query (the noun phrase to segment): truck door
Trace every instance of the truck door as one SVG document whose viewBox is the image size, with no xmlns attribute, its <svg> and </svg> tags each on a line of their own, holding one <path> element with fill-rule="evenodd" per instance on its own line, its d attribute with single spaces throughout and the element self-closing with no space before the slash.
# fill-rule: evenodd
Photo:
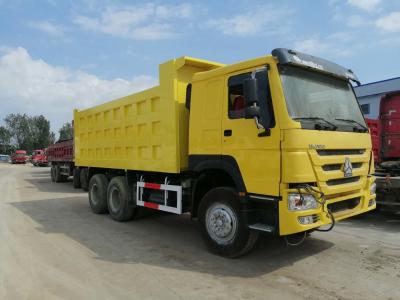
<svg viewBox="0 0 400 300">
<path fill-rule="evenodd" d="M 280 170 L 280 132 L 276 125 L 271 96 L 268 74 L 269 72 L 267 67 L 251 70 L 243 72 L 233 73 L 225 78 L 226 87 L 224 95 L 222 118 L 222 154 L 233 157 L 236 161 L 239 167 L 247 192 L 265 195 L 275 196 L 279 196 Z M 256 78 L 258 83 L 258 96 L 260 100 L 261 115 L 260 122 L 264 127 L 269 129 L 269 134 L 258 134 L 264 131 L 257 129 L 254 119 L 246 119 L 245 115 L 246 99 L 244 98 L 243 87 L 244 80 L 251 78 L 252 76 Z"/>
</svg>

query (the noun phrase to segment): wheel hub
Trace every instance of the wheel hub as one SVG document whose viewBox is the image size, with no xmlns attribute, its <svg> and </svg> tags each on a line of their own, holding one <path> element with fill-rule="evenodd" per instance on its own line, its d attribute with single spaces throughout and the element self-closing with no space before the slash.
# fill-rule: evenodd
<svg viewBox="0 0 400 300">
<path fill-rule="evenodd" d="M 230 242 L 234 237 L 236 233 L 237 229 L 237 220 L 236 215 L 231 208 L 223 204 L 217 204 L 209 208 L 207 212 L 206 220 L 207 224 L 207 230 L 211 238 L 220 244 L 225 244 Z"/>
</svg>

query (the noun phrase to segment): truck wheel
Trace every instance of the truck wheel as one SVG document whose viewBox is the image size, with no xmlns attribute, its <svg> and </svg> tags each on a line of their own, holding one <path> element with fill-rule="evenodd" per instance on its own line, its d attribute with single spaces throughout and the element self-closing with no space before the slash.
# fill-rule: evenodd
<svg viewBox="0 0 400 300">
<path fill-rule="evenodd" d="M 62 178 L 60 166 L 59 165 L 55 165 L 55 182 L 60 183 L 58 182 L 62 182 Z"/>
<path fill-rule="evenodd" d="M 51 176 L 51 181 L 54 182 L 55 182 L 55 167 L 56 166 L 52 165 L 50 170 Z"/>
<path fill-rule="evenodd" d="M 89 186 L 89 203 L 91 208 L 94 213 L 98 214 L 102 214 L 107 213 L 107 191 L 108 181 L 107 177 L 103 174 L 96 174 L 90 179 Z"/>
<path fill-rule="evenodd" d="M 73 187 L 77 189 L 80 188 L 81 188 L 80 173 L 80 169 L 78 168 L 74 168 L 73 171 Z"/>
<path fill-rule="evenodd" d="M 134 215 L 135 211 L 136 205 L 133 200 L 132 193 L 130 192 L 128 184 L 125 177 L 121 176 L 113 177 L 108 186 L 107 193 L 107 202 L 109 213 L 112 219 L 120 222 L 124 222 L 132 219 Z"/>
<path fill-rule="evenodd" d="M 253 248 L 258 238 L 258 232 L 249 230 L 245 223 L 240 211 L 240 202 L 236 191 L 229 187 L 219 187 L 213 189 L 206 193 L 201 202 L 199 208 L 199 219 L 202 235 L 208 248 L 214 253 L 225 257 L 234 258 L 245 254 Z"/>
<path fill-rule="evenodd" d="M 87 168 L 82 168 L 80 171 L 80 179 L 81 187 L 84 191 L 88 191 L 88 172 Z"/>
</svg>

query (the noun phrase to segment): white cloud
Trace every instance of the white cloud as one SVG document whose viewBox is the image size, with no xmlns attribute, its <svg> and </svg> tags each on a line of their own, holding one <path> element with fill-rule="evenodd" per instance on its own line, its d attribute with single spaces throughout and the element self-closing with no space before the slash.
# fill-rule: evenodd
<svg viewBox="0 0 400 300">
<path fill-rule="evenodd" d="M 371 24 L 372 23 L 359 15 L 351 15 L 346 19 L 346 23 L 349 27 L 354 28 L 361 28 L 367 26 Z"/>
<path fill-rule="evenodd" d="M 63 26 L 57 25 L 47 21 L 37 21 L 33 22 L 29 22 L 28 25 L 33 28 L 44 32 L 50 34 L 54 36 L 61 36 L 64 34 L 65 30 L 65 29 Z"/>
<path fill-rule="evenodd" d="M 377 8 L 378 4 L 380 4 L 381 0 L 349 0 L 346 2 L 350 5 L 363 10 L 370 11 L 371 11 Z"/>
<path fill-rule="evenodd" d="M 320 39 L 316 38 L 308 38 L 310 39 L 299 40 L 301 41 L 296 41 L 294 45 L 294 49 L 297 50 L 307 53 L 313 54 L 318 53 L 322 51 L 327 48 L 327 44 L 321 41 Z"/>
<path fill-rule="evenodd" d="M 385 32 L 392 32 L 390 33 L 396 32 L 400 32 L 400 11 L 396 11 L 398 12 L 393 12 L 385 16 L 378 19 L 375 23 L 378 29 L 379 29 Z"/>
<path fill-rule="evenodd" d="M 192 15 L 192 7 L 188 4 L 183 4 L 174 6 L 170 5 L 157 5 L 151 3 L 144 5 L 128 6 L 123 8 L 109 7 L 97 17 L 91 17 L 79 15 L 74 18 L 73 22 L 85 30 L 104 33 L 128 39 L 143 40 L 157 40 L 170 38 L 176 36 L 174 25 L 175 21 L 189 19 Z"/>
<path fill-rule="evenodd" d="M 323 57 L 343 57 L 350 56 L 352 53 L 348 46 L 348 33 L 336 33 L 321 39 L 322 38 L 317 37 L 313 37 L 303 40 L 299 40 L 294 43 L 294 49 L 308 54 L 317 55 Z"/>
<path fill-rule="evenodd" d="M 105 80 L 82 71 L 74 71 L 51 65 L 42 60 L 33 59 L 25 48 L 3 48 L 0 58 L 0 101 L 1 105 L 0 120 L 10 113 L 26 113 L 32 115 L 42 114 L 49 119 L 53 130 L 57 131 L 63 123 L 72 120 L 72 112 L 74 108 L 83 109 L 102 102 L 130 94 L 157 84 L 157 80 L 149 76 L 137 76 L 130 80 L 121 79 Z"/>
<path fill-rule="evenodd" d="M 264 6 L 256 7 L 252 10 L 244 12 L 245 13 L 225 17 L 210 19 L 206 22 L 206 27 L 215 29 L 225 35 L 242 36 L 257 35 L 261 33 L 269 34 L 270 35 L 274 33 L 278 34 L 287 29 L 287 24 L 288 16 L 292 14 L 293 10 L 289 8 L 279 8 L 266 5 Z M 273 30 L 267 27 L 273 24 L 279 24 L 278 31 L 276 26 Z"/>
</svg>

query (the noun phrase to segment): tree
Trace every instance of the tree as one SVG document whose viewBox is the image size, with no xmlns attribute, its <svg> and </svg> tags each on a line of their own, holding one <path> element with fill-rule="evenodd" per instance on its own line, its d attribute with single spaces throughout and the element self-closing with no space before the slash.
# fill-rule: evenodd
<svg viewBox="0 0 400 300">
<path fill-rule="evenodd" d="M 32 117 L 30 121 L 31 133 L 33 138 L 32 143 L 32 147 L 35 149 L 39 149 L 46 148 L 50 143 L 50 122 L 42 115 L 38 116 L 36 116 Z"/>
<path fill-rule="evenodd" d="M 29 152 L 35 149 L 42 149 L 48 147 L 49 144 L 54 143 L 55 138 L 54 133 L 50 132 L 50 123 L 43 115 L 35 116 L 31 117 L 25 114 L 11 114 L 5 117 L 6 128 L 11 136 L 11 142 L 15 144 L 19 149 L 23 149 Z"/>
<path fill-rule="evenodd" d="M 25 149 L 31 149 L 32 145 L 32 137 L 30 127 L 30 118 L 25 114 L 8 114 L 4 120 L 5 121 L 7 130 L 10 132 L 12 142 L 17 145 L 18 148 Z"/>
<path fill-rule="evenodd" d="M 11 136 L 10 132 L 4 126 L 0 126 L 0 144 L 10 144 Z"/>
<path fill-rule="evenodd" d="M 0 126 L 0 153 L 3 154 L 10 154 L 10 153 L 12 150 L 12 146 L 10 145 L 11 139 L 11 134 L 4 126 Z"/>
<path fill-rule="evenodd" d="M 59 130 L 59 140 L 63 140 L 72 139 L 73 137 L 73 128 L 71 123 L 67 122 L 68 123 L 64 123 L 62 127 Z"/>
</svg>

